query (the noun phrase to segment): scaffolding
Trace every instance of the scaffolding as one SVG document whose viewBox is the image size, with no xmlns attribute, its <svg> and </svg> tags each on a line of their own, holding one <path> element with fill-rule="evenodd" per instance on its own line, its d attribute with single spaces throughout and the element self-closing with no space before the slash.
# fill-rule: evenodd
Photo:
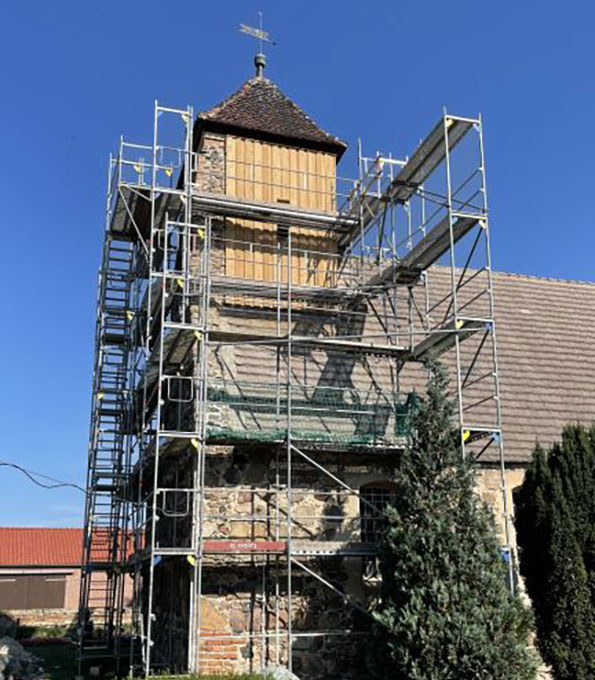
<svg viewBox="0 0 595 680">
<path fill-rule="evenodd" d="M 511 564 L 482 129 L 482 121 L 445 113 L 409 159 L 358 155 L 359 177 L 353 181 L 324 177 L 326 210 L 257 199 L 258 191 L 229 192 L 229 187 L 271 184 L 269 168 L 237 159 L 226 167 L 227 188 L 206 191 L 200 184 L 200 158 L 194 135 L 192 108 L 176 109 L 155 104 L 153 144 L 143 145 L 121 141 L 118 156 L 110 158 L 105 239 L 99 284 L 79 628 L 81 660 L 116 654 L 135 672 L 208 670 L 209 645 L 212 640 L 247 640 L 262 667 L 269 661 L 292 668 L 292 649 L 298 639 L 357 635 L 353 627 L 321 630 L 295 628 L 294 611 L 303 579 L 314 580 L 353 608 L 363 605 L 318 567 L 326 559 L 357 559 L 371 565 L 375 555 L 373 524 L 388 496 L 382 491 L 359 490 L 339 475 L 336 460 L 393 460 L 407 443 L 409 418 L 424 376 L 423 360 L 439 354 L 451 371 L 464 456 L 489 459 L 501 466 L 504 548 Z M 223 634 L 205 620 L 205 601 L 211 575 L 219 567 L 261 574 L 259 630 Z M 218 488 L 213 471 L 221 457 L 239 451 L 268 456 L 268 484 L 246 484 L 233 480 Z M 304 468 L 331 486 L 314 483 L 323 509 L 304 514 L 304 499 L 313 490 L 296 481 Z M 340 504 L 355 501 L 363 519 L 329 512 L 328 497 Z M 295 191 L 308 191 L 308 180 L 293 169 L 285 181 Z M 128 631 L 126 581 L 132 579 L 131 627 Z M 261 238 L 247 237 L 247 229 L 260 229 Z"/>
</svg>

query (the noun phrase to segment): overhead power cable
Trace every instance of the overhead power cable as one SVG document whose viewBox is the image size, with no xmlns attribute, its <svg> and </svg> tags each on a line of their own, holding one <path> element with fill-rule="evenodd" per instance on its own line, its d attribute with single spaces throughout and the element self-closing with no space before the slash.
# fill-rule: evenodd
<svg viewBox="0 0 595 680">
<path fill-rule="evenodd" d="M 14 463 L 0 460 L 0 466 L 4 466 L 13 468 L 21 472 L 34 483 L 42 488 L 51 489 L 69 487 L 76 489 L 86 494 L 86 492 L 84 488 L 74 483 L 62 481 L 46 475 L 23 467 Z M 34 478 L 39 477 L 47 480 L 53 482 L 53 484 L 45 484 Z"/>
</svg>

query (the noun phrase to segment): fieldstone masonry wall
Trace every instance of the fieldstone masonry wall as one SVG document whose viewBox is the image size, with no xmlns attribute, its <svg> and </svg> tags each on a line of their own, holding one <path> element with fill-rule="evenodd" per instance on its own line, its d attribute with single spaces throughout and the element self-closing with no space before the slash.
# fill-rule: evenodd
<svg viewBox="0 0 595 680">
<path fill-rule="evenodd" d="M 202 580 L 201 638 L 199 644 L 201 673 L 252 672 L 272 663 L 285 663 L 287 659 L 287 568 L 284 556 L 245 555 L 241 556 L 210 555 L 205 558 Z M 285 540 L 287 533 L 285 491 L 275 493 L 276 461 L 270 448 L 218 447 L 207 456 L 204 539 Z M 294 636 L 291 651 L 295 672 L 306 680 L 356 677 L 364 664 L 367 620 L 335 593 L 294 565 L 293 570 L 292 624 Z M 294 461 L 293 539 L 295 547 L 312 540 L 347 543 L 361 541 L 361 524 L 359 500 L 342 489 L 328 477 L 305 462 Z M 185 658 L 187 633 L 187 599 L 190 585 L 188 565 L 162 564 L 156 608 L 168 623 L 156 645 L 180 658 Z M 378 581 L 364 578 L 364 559 L 351 557 L 302 557 L 303 563 L 339 588 L 353 600 L 365 606 L 377 595 Z M 326 468 L 356 490 L 369 483 L 389 481 L 393 477 L 394 459 L 350 456 L 325 461 Z M 493 509 L 497 521 L 502 518 L 502 500 L 499 468 L 485 466 L 478 472 L 478 493 Z M 522 468 L 508 471 L 508 480 L 511 488 L 522 481 Z M 282 480 L 286 472 L 281 459 L 278 469 Z"/>
<path fill-rule="evenodd" d="M 200 147 L 198 151 L 196 172 L 194 178 L 194 184 L 197 190 L 217 194 L 225 194 L 225 136 L 212 133 L 204 133 L 201 138 Z"/>
</svg>

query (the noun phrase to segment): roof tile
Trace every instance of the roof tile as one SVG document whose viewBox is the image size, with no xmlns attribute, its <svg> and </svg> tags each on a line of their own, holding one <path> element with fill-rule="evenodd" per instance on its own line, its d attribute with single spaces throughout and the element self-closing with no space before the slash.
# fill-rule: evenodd
<svg viewBox="0 0 595 680">
<path fill-rule="evenodd" d="M 39 528 L 17 527 L 0 527 L 0 566 L 77 566 L 81 565 L 82 553 L 83 530 L 78 528 Z"/>
<path fill-rule="evenodd" d="M 207 112 L 199 114 L 198 119 L 204 123 L 210 122 L 225 126 L 263 133 L 289 140 L 313 143 L 333 148 L 339 156 L 346 150 L 348 144 L 323 130 L 298 106 L 288 97 L 270 80 L 264 77 L 255 77 L 245 82 L 241 88 L 217 106 Z"/>
</svg>

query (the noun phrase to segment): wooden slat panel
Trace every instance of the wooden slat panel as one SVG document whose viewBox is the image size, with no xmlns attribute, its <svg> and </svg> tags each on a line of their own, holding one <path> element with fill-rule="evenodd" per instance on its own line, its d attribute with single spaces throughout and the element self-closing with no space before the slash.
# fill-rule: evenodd
<svg viewBox="0 0 595 680">
<path fill-rule="evenodd" d="M 246 265 L 246 249 L 244 229 L 245 220 L 237 220 L 236 237 L 238 242 L 236 245 L 237 254 L 236 269 L 236 275 L 241 278 L 247 276 Z M 236 164 L 235 171 L 237 179 L 237 196 L 246 197 L 245 170 L 245 153 L 246 147 L 245 140 L 237 139 Z"/>
<path fill-rule="evenodd" d="M 264 189 L 262 168 L 263 164 L 263 144 L 260 142 L 255 142 L 253 148 L 253 176 L 254 182 L 253 189 L 254 199 L 263 202 L 265 193 Z M 254 243 L 255 245 L 253 253 L 254 265 L 254 274 L 253 278 L 260 281 L 264 280 L 264 259 L 265 225 L 260 223 L 254 231 Z"/>
<path fill-rule="evenodd" d="M 287 202 L 298 207 L 321 211 L 334 210 L 335 157 L 331 154 L 276 145 L 261 141 L 229 136 L 226 145 L 227 193 L 238 197 L 270 202 Z M 228 243 L 226 271 L 230 276 L 255 280 L 277 280 L 280 274 L 281 283 L 286 283 L 288 271 L 286 254 L 282 255 L 277 267 L 277 225 L 235 219 L 227 222 L 227 237 L 237 243 Z M 336 250 L 331 234 L 324 230 L 311 230 L 295 227 L 292 231 L 293 256 L 292 269 L 292 284 L 297 285 L 332 285 L 333 257 L 325 257 L 323 253 L 335 254 Z"/>
<path fill-rule="evenodd" d="M 235 171 L 237 147 L 237 139 L 228 135 L 226 138 L 226 190 L 229 195 L 237 195 L 237 182 L 235 178 Z M 236 225 L 234 220 L 227 219 L 226 224 L 226 237 L 228 241 L 226 244 L 226 275 L 233 277 L 237 277 L 236 263 L 238 256 L 237 249 L 235 244 L 236 236 Z"/>
</svg>

